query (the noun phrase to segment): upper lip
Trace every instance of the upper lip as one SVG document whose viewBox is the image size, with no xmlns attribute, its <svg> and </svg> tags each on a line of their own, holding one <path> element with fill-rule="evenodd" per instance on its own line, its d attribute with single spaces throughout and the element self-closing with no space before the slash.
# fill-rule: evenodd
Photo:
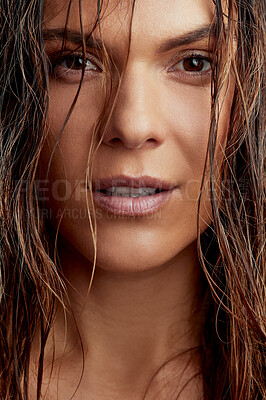
<svg viewBox="0 0 266 400">
<path fill-rule="evenodd" d="M 121 186 L 138 188 L 143 187 L 147 187 L 160 189 L 165 190 L 170 190 L 177 186 L 169 182 L 156 177 L 148 176 L 142 176 L 136 177 L 121 175 L 116 175 L 118 176 L 113 176 L 102 179 L 94 179 L 92 183 L 92 190 L 101 190 L 113 187 Z"/>
</svg>

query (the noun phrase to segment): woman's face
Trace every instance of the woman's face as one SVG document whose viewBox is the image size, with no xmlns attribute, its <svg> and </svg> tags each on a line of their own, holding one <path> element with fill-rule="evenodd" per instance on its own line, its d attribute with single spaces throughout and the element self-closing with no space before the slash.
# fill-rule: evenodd
<svg viewBox="0 0 266 400">
<path fill-rule="evenodd" d="M 127 63 L 131 10 L 131 2 L 113 0 L 103 6 L 101 22 L 101 31 L 104 44 L 116 67 L 112 67 L 114 86 L 118 81 L 117 74 L 124 72 L 119 92 L 102 142 L 96 154 L 93 166 L 94 195 L 97 224 L 97 264 L 105 269 L 129 271 L 143 270 L 164 264 L 173 259 L 184 249 L 190 245 L 194 246 L 197 233 L 197 205 L 206 154 L 210 121 L 211 97 L 211 44 L 208 40 L 208 28 L 213 19 L 214 9 L 212 0 L 136 0 L 132 23 L 130 50 Z M 49 191 L 44 194 L 49 200 L 53 224 L 57 225 L 65 207 L 65 213 L 61 220 L 60 231 L 67 241 L 89 261 L 93 261 L 93 244 L 87 213 L 86 197 L 88 190 L 85 185 L 90 144 L 94 126 L 104 106 L 104 99 L 101 93 L 103 75 L 101 62 L 94 47 L 101 40 L 98 26 L 87 49 L 85 75 L 77 101 L 54 152 L 49 173 Z M 52 150 L 70 109 L 78 88 L 81 75 L 82 51 L 76 42 L 80 40 L 80 27 L 78 1 L 73 1 L 67 28 L 70 34 L 61 58 L 55 62 L 55 54 L 60 49 L 67 13 L 68 2 L 60 0 L 46 2 L 44 26 L 47 52 L 53 65 L 53 72 L 50 78 L 50 100 L 48 118 L 48 136 L 41 158 L 41 169 L 45 175 Z M 227 130 L 233 89 L 230 85 L 223 104 L 217 141 L 223 145 Z M 96 0 L 83 0 L 82 5 L 82 18 L 85 35 L 92 31 L 96 18 Z M 202 232 L 211 221 L 211 209 L 207 188 L 203 196 L 200 225 Z M 155 188 L 164 189 L 156 195 Z M 150 188 L 144 191 L 138 186 Z"/>
</svg>

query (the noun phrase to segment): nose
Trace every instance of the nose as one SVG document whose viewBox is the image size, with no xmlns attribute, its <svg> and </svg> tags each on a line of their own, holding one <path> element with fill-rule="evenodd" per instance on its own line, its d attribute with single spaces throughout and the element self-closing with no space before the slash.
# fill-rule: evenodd
<svg viewBox="0 0 266 400">
<path fill-rule="evenodd" d="M 160 108 L 158 99 L 159 91 L 158 84 L 156 87 L 156 82 L 143 65 L 135 66 L 127 69 L 123 75 L 120 87 L 117 95 L 115 104 L 103 141 L 107 145 L 114 147 L 123 146 L 128 149 L 136 149 L 152 147 L 162 144 L 164 137 L 163 119 L 160 115 Z"/>
</svg>

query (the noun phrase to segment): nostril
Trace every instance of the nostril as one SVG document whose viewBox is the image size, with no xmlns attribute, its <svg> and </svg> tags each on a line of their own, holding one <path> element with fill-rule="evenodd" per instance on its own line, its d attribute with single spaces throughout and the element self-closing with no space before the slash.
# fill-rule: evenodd
<svg viewBox="0 0 266 400">
<path fill-rule="evenodd" d="M 140 142 L 140 141 L 134 138 L 133 138 L 130 140 L 122 140 L 124 139 L 119 137 L 115 137 L 110 140 L 109 141 L 109 146 L 114 147 L 120 146 L 123 145 L 128 148 L 131 149 L 138 149 L 145 145 L 145 142 L 151 146 L 156 146 L 157 144 L 157 140 L 153 138 L 152 137 Z"/>
</svg>

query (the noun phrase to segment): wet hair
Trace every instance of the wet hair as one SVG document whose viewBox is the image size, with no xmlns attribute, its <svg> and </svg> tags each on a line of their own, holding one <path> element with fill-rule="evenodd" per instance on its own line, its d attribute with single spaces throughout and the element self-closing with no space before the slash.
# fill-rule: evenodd
<svg viewBox="0 0 266 400">
<path fill-rule="evenodd" d="M 207 309 L 202 338 L 201 372 L 204 385 L 204 399 L 261 400 L 266 397 L 266 381 L 265 354 L 266 332 L 265 309 L 266 300 L 265 231 L 265 24 L 266 6 L 263 0 L 227 0 L 226 8 L 221 0 L 216 0 L 213 26 L 215 41 L 212 80 L 212 108 L 206 167 L 210 172 L 208 179 L 212 206 L 213 220 L 209 228 L 201 235 L 198 229 L 198 250 L 200 262 L 208 283 L 204 300 Z M 43 0 L 0 0 L 0 185 L 1 189 L 0 316 L 0 399 L 29 400 L 29 369 L 33 340 L 37 335 L 40 344 L 36 393 L 36 399 L 41 398 L 45 347 L 55 316 L 57 304 L 69 309 L 64 276 L 54 252 L 54 239 L 41 212 L 42 206 L 39 200 L 38 173 L 39 158 L 46 136 L 50 66 L 45 51 L 42 27 L 43 19 Z M 215 177 L 215 152 L 219 119 L 219 103 L 222 88 L 227 84 L 229 77 L 235 81 L 235 88 L 220 178 Z M 96 125 L 90 151 L 90 160 L 96 150 L 112 111 L 110 103 L 113 83 L 106 73 L 107 78 L 103 85 L 106 101 L 100 118 Z M 100 26 L 103 1 L 97 0 L 98 17 L 94 26 Z M 107 52 L 103 50 L 104 65 L 107 71 L 112 61 Z M 93 220 L 91 224 L 92 235 L 96 236 Z M 74 107 L 82 82 L 69 114 Z M 82 48 L 85 54 L 85 38 Z"/>
</svg>

